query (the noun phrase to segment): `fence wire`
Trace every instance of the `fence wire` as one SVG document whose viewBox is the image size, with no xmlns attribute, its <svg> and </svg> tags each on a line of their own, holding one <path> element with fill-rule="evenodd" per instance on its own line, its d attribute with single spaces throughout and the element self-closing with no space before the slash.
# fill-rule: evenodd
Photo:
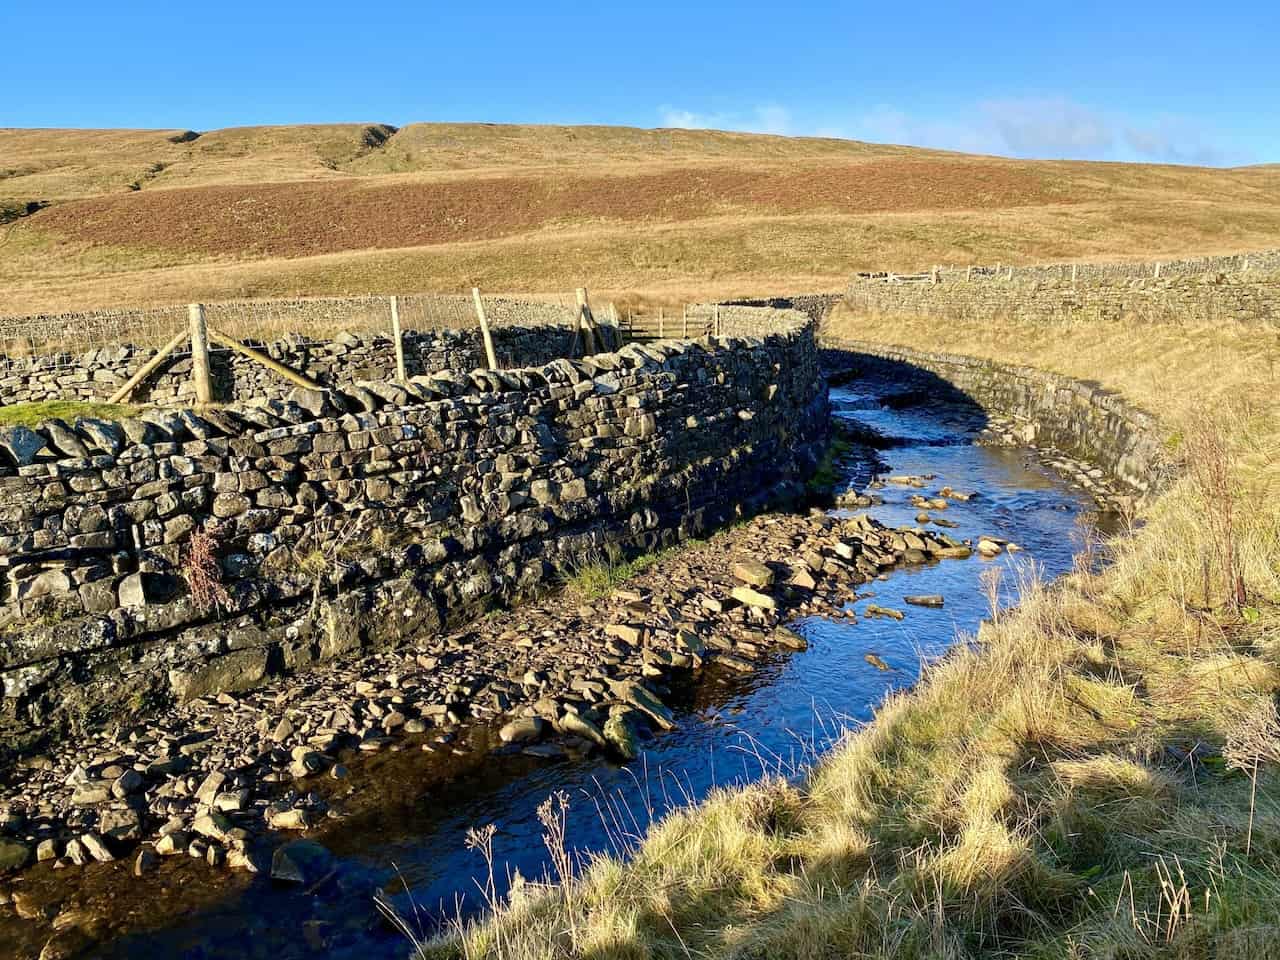
<svg viewBox="0 0 1280 960">
<path fill-rule="evenodd" d="M 124 360 L 137 353 L 150 353 L 189 326 L 188 306 L 176 305 L 151 308 L 0 318 L 0 378 L 15 370 L 69 370 L 91 366 L 94 360 Z M 302 344 L 330 340 L 342 332 L 358 336 L 390 336 L 392 331 L 392 296 L 368 296 L 241 300 L 206 303 L 206 321 L 211 329 L 257 347 L 281 340 Z M 448 329 L 471 330 L 480 326 L 473 298 L 468 294 L 412 294 L 395 297 L 402 331 L 409 333 Z M 568 324 L 575 318 L 576 299 L 571 295 L 555 295 L 539 300 L 487 295 L 481 299 L 490 326 Z M 177 359 L 191 354 L 187 344 L 172 352 Z M 211 352 L 228 349 L 211 344 Z"/>
</svg>

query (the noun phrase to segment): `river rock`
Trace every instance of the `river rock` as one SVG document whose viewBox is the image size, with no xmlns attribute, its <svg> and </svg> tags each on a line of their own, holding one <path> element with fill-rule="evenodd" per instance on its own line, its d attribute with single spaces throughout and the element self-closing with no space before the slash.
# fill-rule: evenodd
<svg viewBox="0 0 1280 960">
<path fill-rule="evenodd" d="M 268 821 L 269 825 L 272 829 L 302 831 L 306 830 L 311 826 L 310 818 L 305 809 L 298 808 L 291 808 L 272 812 Z"/>
<path fill-rule="evenodd" d="M 731 597 L 738 602 L 748 606 L 766 610 L 773 610 L 777 608 L 777 600 L 772 596 L 744 586 L 737 586 L 731 592 Z"/>
<path fill-rule="evenodd" d="M 158 856 L 154 849 L 145 845 L 139 851 L 135 859 L 134 868 L 134 876 L 141 877 L 153 871 L 158 864 Z"/>
<path fill-rule="evenodd" d="M 46 942 L 37 960 L 72 960 L 77 957 L 82 957 L 96 942 L 91 934 L 80 926 L 70 926 L 56 931 Z"/>
<path fill-rule="evenodd" d="M 572 712 L 565 712 L 560 718 L 558 724 L 560 730 L 564 733 L 583 738 L 592 742 L 599 746 L 606 746 L 606 741 L 600 729 L 592 722 L 586 718 Z"/>
<path fill-rule="evenodd" d="M 773 631 L 772 638 L 774 643 L 787 649 L 798 651 L 808 650 L 808 642 L 804 637 L 785 627 L 780 626 Z"/>
<path fill-rule="evenodd" d="M 175 830 L 161 836 L 155 846 L 156 853 L 161 856 L 176 856 L 185 853 L 189 845 L 190 839 L 188 833 L 182 830 Z"/>
<path fill-rule="evenodd" d="M 663 730 L 673 729 L 676 724 L 671 710 L 644 686 L 634 681 L 612 681 L 610 685 L 610 692 L 614 698 L 633 707 L 646 715 Z"/>
<path fill-rule="evenodd" d="M 635 729 L 631 719 L 631 711 L 624 708 L 620 709 L 615 708 L 610 714 L 603 728 L 603 733 L 607 742 L 622 759 L 626 761 L 634 760 L 638 754 Z"/>
<path fill-rule="evenodd" d="M 904 602 L 912 605 L 926 607 L 939 608 L 944 606 L 945 600 L 942 595 L 908 595 L 903 598 Z"/>
<path fill-rule="evenodd" d="M 100 862 L 112 862 L 115 858 L 101 837 L 93 833 L 86 833 L 80 837 L 80 841 L 84 848 L 92 858 Z"/>
<path fill-rule="evenodd" d="M 320 754 L 313 751 L 304 751 L 291 762 L 289 769 L 290 774 L 296 779 L 302 779 L 322 772 L 328 767 L 328 760 Z"/>
<path fill-rule="evenodd" d="M 883 617 L 900 621 L 905 618 L 905 614 L 901 611 L 874 604 L 869 604 L 865 607 L 864 612 L 867 617 Z"/>
<path fill-rule="evenodd" d="M 731 572 L 733 577 L 742 583 L 752 587 L 769 587 L 774 581 L 774 573 L 768 566 L 758 561 L 751 560 L 734 563 Z"/>
<path fill-rule="evenodd" d="M 119 842 L 131 842 L 140 838 L 142 824 L 140 816 L 136 810 L 126 808 L 103 810 L 98 819 L 98 832 Z"/>
<path fill-rule="evenodd" d="M 505 743 L 525 743 L 538 740 L 542 737 L 545 729 L 545 721 L 540 717 L 517 718 L 504 725 L 499 731 L 499 739 Z"/>
<path fill-rule="evenodd" d="M 143 776 L 135 770 L 131 768 L 124 771 L 112 784 L 112 792 L 114 796 L 120 799 L 137 792 L 144 786 Z"/>
<path fill-rule="evenodd" d="M 298 839 L 287 842 L 273 852 L 270 875 L 272 879 L 302 885 L 311 885 L 322 879 L 332 872 L 336 862 L 330 852 L 320 843 L 307 839 Z"/>
<path fill-rule="evenodd" d="M 20 869 L 25 866 L 30 856 L 30 848 L 24 843 L 14 840 L 0 839 L 0 872 Z"/>
<path fill-rule="evenodd" d="M 196 819 L 192 826 L 193 832 L 207 838 L 221 841 L 227 839 L 230 831 L 233 827 L 231 822 L 224 814 L 217 812 L 211 812 Z"/>
</svg>

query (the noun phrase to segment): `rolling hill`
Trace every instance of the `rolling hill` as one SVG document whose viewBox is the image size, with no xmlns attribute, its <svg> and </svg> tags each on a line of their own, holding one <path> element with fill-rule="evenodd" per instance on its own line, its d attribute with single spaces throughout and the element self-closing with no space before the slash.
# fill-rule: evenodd
<svg viewBox="0 0 1280 960">
<path fill-rule="evenodd" d="M 837 287 L 857 269 L 926 267 L 930 264 L 1109 257 L 1151 257 L 1280 246 L 1280 166 L 1229 169 L 1004 159 L 838 140 L 686 130 L 469 124 L 336 124 L 215 130 L 0 130 L 0 309 L 1 314 L 245 296 L 433 290 L 561 291 L 583 283 L 608 294 L 632 291 L 667 299 Z"/>
</svg>

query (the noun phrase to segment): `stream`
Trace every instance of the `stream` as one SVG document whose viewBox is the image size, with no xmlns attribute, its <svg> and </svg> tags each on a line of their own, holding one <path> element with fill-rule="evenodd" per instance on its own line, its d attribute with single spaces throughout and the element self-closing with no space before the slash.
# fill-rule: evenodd
<svg viewBox="0 0 1280 960">
<path fill-rule="evenodd" d="M 905 620 L 861 619 L 854 623 L 808 617 L 789 624 L 810 644 L 804 653 L 773 652 L 751 676 L 711 672 L 672 699 L 679 726 L 645 742 L 639 759 L 621 766 L 598 754 L 576 762 L 552 763 L 517 754 L 462 759 L 448 777 L 423 785 L 421 752 L 407 751 L 378 758 L 377 774 L 388 786 L 380 807 L 355 814 L 324 837 L 333 862 L 319 883 L 290 887 L 265 879 L 222 881 L 214 892 L 203 864 L 177 864 L 157 881 L 118 881 L 119 910 L 130 915 L 129 931 L 84 953 L 99 958 L 138 957 L 405 960 L 411 945 L 380 914 L 373 895 L 380 891 L 413 929 L 428 933 L 440 920 L 484 909 L 485 859 L 467 844 L 467 830 L 492 823 L 496 891 L 501 896 L 515 871 L 528 878 L 543 877 L 549 863 L 537 807 L 558 791 L 567 796 L 567 844 L 581 857 L 597 851 L 624 852 L 654 819 L 711 791 L 778 772 L 796 778 L 850 726 L 866 722 L 887 693 L 916 683 L 923 663 L 974 632 L 990 610 L 989 588 L 998 569 L 999 603 L 1012 603 L 1032 564 L 1042 580 L 1068 572 L 1081 545 L 1081 519 L 1093 515 L 1093 501 L 1041 465 L 1033 451 L 983 446 L 973 442 L 984 421 L 974 410 L 933 404 L 880 404 L 891 384 L 860 381 L 830 390 L 834 416 L 881 435 L 876 450 L 858 447 L 839 462 L 843 486 L 862 489 L 877 475 L 931 475 L 923 490 L 890 482 L 875 491 L 885 502 L 866 511 L 891 526 L 914 525 L 919 509 L 908 502 L 913 493 L 934 496 L 943 485 L 979 494 L 933 514 L 956 525 L 944 531 L 957 538 L 1002 537 L 1023 548 L 988 560 L 978 556 L 902 569 L 861 588 L 853 609 L 872 603 L 906 612 Z M 909 606 L 903 597 L 926 594 L 946 597 L 941 608 Z M 0 955 L 11 955 L 0 923 Z M 184 902 L 178 910 L 155 899 Z M 156 919 L 146 923 L 150 900 Z"/>
</svg>

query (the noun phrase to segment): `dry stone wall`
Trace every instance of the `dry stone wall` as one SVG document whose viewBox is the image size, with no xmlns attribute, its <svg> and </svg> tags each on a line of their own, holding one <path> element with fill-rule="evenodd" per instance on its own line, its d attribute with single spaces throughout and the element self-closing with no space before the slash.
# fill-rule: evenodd
<svg viewBox="0 0 1280 960">
<path fill-rule="evenodd" d="M 577 562 L 672 543 L 799 491 L 826 440 L 829 418 L 811 321 L 796 311 L 760 309 L 734 315 L 733 336 L 692 342 L 670 341 L 502 372 L 441 372 L 344 395 L 324 392 L 206 411 L 154 410 L 128 421 L 48 422 L 33 430 L 10 428 L 0 438 L 0 558 L 5 592 L 0 610 L 0 728 L 15 748 L 69 721 L 92 723 L 132 705 L 238 689 L 349 651 L 394 642 L 544 588 Z"/>
<path fill-rule="evenodd" d="M 0 405 L 49 400 L 104 400 L 156 354 L 154 349 L 126 346 L 102 348 L 75 356 L 64 354 L 9 358 L 0 367 Z M 395 354 L 392 340 L 387 335 L 343 333 L 330 340 L 318 341 L 295 337 L 270 342 L 261 349 L 276 360 L 327 387 L 395 378 Z M 487 365 L 479 329 L 407 331 L 403 336 L 407 373 L 411 376 L 442 370 L 468 371 Z M 225 349 L 215 349 L 210 358 L 215 400 L 225 402 L 258 398 L 284 399 L 293 386 L 254 361 Z M 497 326 L 491 334 L 500 366 L 540 365 L 568 354 L 573 330 L 567 323 L 536 325 Z M 139 386 L 132 399 L 142 403 L 173 405 L 194 402 L 190 355 L 175 357 Z M 606 350 L 622 345 L 616 326 L 602 325 Z"/>
<path fill-rule="evenodd" d="M 1209 256 L 1156 261 L 1137 261 L 1041 264 L 1013 266 L 995 265 L 951 267 L 941 267 L 937 273 L 943 282 L 964 279 L 998 278 L 1021 280 L 1060 280 L 1141 279 L 1180 276 L 1198 276 L 1222 274 L 1280 273 L 1280 249 L 1247 253 Z"/>
<path fill-rule="evenodd" d="M 1149 322 L 1211 324 L 1233 321 L 1249 323 L 1280 323 L 1280 273 L 1251 272 L 1228 275 L 1192 274 L 1152 277 L 1081 276 L 1074 282 L 1047 274 L 964 278 L 963 274 L 945 275 L 940 282 L 895 283 L 856 278 L 849 286 L 844 300 L 853 310 L 875 314 L 918 316 L 960 320 L 1002 319 L 1031 322 L 1116 321 L 1124 319 Z"/>
<path fill-rule="evenodd" d="M 840 355 L 827 360 L 834 367 L 848 367 L 902 380 L 910 379 L 910 371 L 925 371 L 941 379 L 986 410 L 1014 417 L 1025 427 L 1020 439 L 1030 445 L 1052 448 L 1101 467 L 1111 477 L 1140 498 L 1159 491 L 1172 474 L 1158 420 L 1095 384 L 1025 366 L 1008 365 L 963 355 L 928 352 L 870 342 L 823 337 L 823 348 Z"/>
</svg>

